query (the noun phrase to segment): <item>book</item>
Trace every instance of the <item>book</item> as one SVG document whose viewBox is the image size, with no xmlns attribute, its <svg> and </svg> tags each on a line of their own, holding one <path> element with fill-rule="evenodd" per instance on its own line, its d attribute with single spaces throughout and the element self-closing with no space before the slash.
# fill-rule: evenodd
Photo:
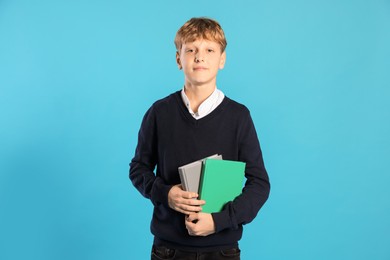
<svg viewBox="0 0 390 260">
<path fill-rule="evenodd" d="M 200 182 L 199 199 L 205 200 L 206 204 L 202 206 L 202 212 L 209 213 L 220 212 L 225 204 L 230 201 L 233 201 L 236 197 L 242 193 L 243 184 L 245 173 L 245 168 L 246 164 L 244 162 L 224 160 L 205 159 L 203 167 Z"/>
<path fill-rule="evenodd" d="M 199 184 L 202 168 L 202 164 L 203 162 L 206 158 L 200 160 L 199 160 L 182 166 L 178 168 L 180 178 L 182 186 L 185 191 L 189 191 L 198 193 L 199 188 Z M 222 160 L 222 156 L 217 154 L 207 157 L 208 158 L 212 158 L 220 160 Z"/>
</svg>

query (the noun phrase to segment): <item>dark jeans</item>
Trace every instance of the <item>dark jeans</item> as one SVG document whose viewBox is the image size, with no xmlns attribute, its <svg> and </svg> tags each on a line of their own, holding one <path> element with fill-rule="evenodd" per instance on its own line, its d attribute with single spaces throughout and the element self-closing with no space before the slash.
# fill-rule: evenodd
<svg viewBox="0 0 390 260">
<path fill-rule="evenodd" d="M 221 260 L 225 259 L 234 260 L 240 260 L 240 248 L 233 248 L 224 250 L 209 252 L 190 252 L 162 247 L 153 246 L 151 254 L 151 260 L 172 260 L 170 259 L 177 260 Z"/>
</svg>

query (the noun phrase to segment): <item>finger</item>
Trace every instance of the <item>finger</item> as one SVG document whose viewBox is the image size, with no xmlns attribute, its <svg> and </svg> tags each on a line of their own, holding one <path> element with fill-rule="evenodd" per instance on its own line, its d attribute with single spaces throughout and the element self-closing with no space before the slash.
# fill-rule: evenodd
<svg viewBox="0 0 390 260">
<path fill-rule="evenodd" d="M 196 223 L 195 225 L 193 222 L 186 222 L 186 227 L 189 235 L 192 236 L 198 236 L 200 234 L 198 230 L 197 229 Z"/>
<path fill-rule="evenodd" d="M 195 213 L 193 212 L 197 212 L 198 211 L 194 211 L 182 210 L 176 210 L 186 215 L 189 215 Z"/>
<path fill-rule="evenodd" d="M 175 185 L 171 188 L 176 192 L 184 191 L 183 190 L 181 184 L 176 184 L 178 185 Z"/>
<path fill-rule="evenodd" d="M 187 221 L 191 223 L 195 220 L 198 220 L 199 218 L 198 216 L 200 215 L 197 213 L 191 213 L 193 214 L 189 214 L 186 219 Z"/>
<path fill-rule="evenodd" d="M 186 220 L 185 224 L 186 226 L 187 231 L 188 229 L 189 234 L 193 234 L 194 233 L 194 229 L 196 224 L 192 222 Z"/>
<path fill-rule="evenodd" d="M 205 204 L 205 201 L 203 200 L 192 199 L 190 200 L 185 201 L 188 202 L 189 205 L 196 206 L 200 206 Z"/>
<path fill-rule="evenodd" d="M 190 228 L 187 228 L 188 234 L 191 236 L 195 236 L 195 235 L 194 231 Z"/>
<path fill-rule="evenodd" d="M 182 197 L 186 199 L 193 199 L 198 197 L 198 194 L 193 192 L 188 192 L 184 191 L 182 194 Z"/>
<path fill-rule="evenodd" d="M 188 214 L 192 214 L 198 212 L 202 210 L 202 208 L 198 206 L 182 205 L 181 204 L 181 209 L 184 211 L 188 212 Z"/>
<path fill-rule="evenodd" d="M 201 207 L 196 207 L 185 205 L 179 205 L 174 208 L 173 209 L 181 213 L 188 215 L 193 214 L 197 212 L 201 211 Z"/>
</svg>

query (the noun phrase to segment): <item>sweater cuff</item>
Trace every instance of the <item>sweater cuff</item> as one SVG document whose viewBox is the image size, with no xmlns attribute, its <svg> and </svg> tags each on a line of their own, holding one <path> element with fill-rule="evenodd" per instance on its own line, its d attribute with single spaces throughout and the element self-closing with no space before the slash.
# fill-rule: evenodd
<svg viewBox="0 0 390 260">
<path fill-rule="evenodd" d="M 151 196 L 151 200 L 154 206 L 155 205 L 162 204 L 168 206 L 168 194 L 170 190 L 172 187 L 172 185 L 167 185 L 163 183 L 162 179 L 158 178 L 157 177 L 153 186 Z"/>
<path fill-rule="evenodd" d="M 231 224 L 228 216 L 227 215 L 220 212 L 218 213 L 213 213 L 211 214 L 214 222 L 215 228 L 215 232 L 217 233 L 225 229 L 230 228 L 231 228 L 232 225 Z"/>
<path fill-rule="evenodd" d="M 220 212 L 212 213 L 212 216 L 214 221 L 215 229 L 216 233 L 217 233 L 225 229 L 230 229 L 235 230 L 239 228 L 233 209 L 232 204 L 231 202 L 225 205 L 224 209 Z"/>
</svg>

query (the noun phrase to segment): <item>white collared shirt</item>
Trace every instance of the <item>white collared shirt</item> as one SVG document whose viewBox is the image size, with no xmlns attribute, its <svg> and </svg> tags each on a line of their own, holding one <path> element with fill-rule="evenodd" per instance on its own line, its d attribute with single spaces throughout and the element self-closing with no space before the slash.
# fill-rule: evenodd
<svg viewBox="0 0 390 260">
<path fill-rule="evenodd" d="M 223 92 L 220 90 L 216 88 L 213 92 L 206 100 L 201 103 L 199 107 L 197 112 L 195 113 L 191 108 L 190 102 L 183 88 L 181 92 L 182 99 L 188 110 L 193 117 L 198 120 L 199 119 L 204 117 L 211 113 L 217 106 L 221 104 L 225 96 Z"/>
</svg>

